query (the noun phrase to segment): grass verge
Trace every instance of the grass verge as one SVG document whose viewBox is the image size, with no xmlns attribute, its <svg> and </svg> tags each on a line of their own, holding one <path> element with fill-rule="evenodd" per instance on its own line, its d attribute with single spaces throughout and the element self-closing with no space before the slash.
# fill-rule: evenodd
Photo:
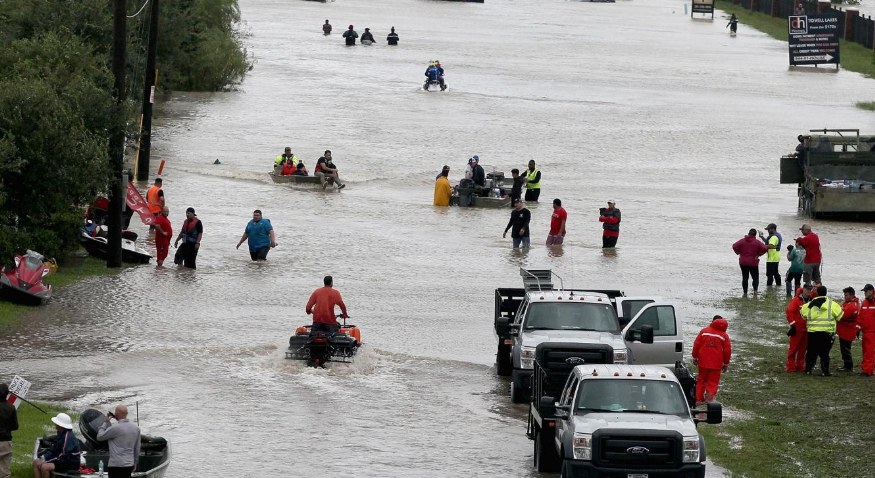
<svg viewBox="0 0 875 478">
<path fill-rule="evenodd" d="M 729 14 L 735 13 L 741 23 L 763 32 L 776 39 L 783 41 L 788 41 L 788 27 L 787 20 L 744 9 L 741 5 L 733 5 L 727 1 L 719 0 L 715 3 L 719 9 Z M 856 43 L 840 40 L 840 46 L 841 68 L 860 73 L 866 76 L 875 78 L 875 52 Z"/>
<path fill-rule="evenodd" d="M 875 438 L 875 431 L 871 418 L 875 412 L 875 397 L 872 393 L 875 381 L 861 378 L 855 373 L 839 373 L 834 371 L 841 362 L 837 341 L 831 352 L 831 367 L 836 375 L 831 378 L 784 372 L 787 344 L 785 310 L 787 299 L 770 289 L 761 299 L 725 299 L 719 306 L 736 317 L 730 320 L 729 332 L 733 338 L 733 358 L 731 368 L 722 378 L 718 400 L 739 413 L 720 425 L 700 427 L 709 444 L 708 456 L 735 476 L 772 478 L 810 476 L 822 478 L 832 477 L 875 476 L 875 462 L 866 451 Z M 857 365 L 861 356 L 859 341 L 855 341 L 853 353 Z"/>
<path fill-rule="evenodd" d="M 857 108 L 870 111 L 875 111 L 875 101 L 869 101 L 867 102 L 857 102 L 856 104 Z"/>
<path fill-rule="evenodd" d="M 28 403 L 22 403 L 19 407 L 18 412 L 19 430 L 13 433 L 13 457 L 11 471 L 11 477 L 25 477 L 32 476 L 32 456 L 34 441 L 37 437 L 40 437 L 47 433 L 55 433 L 55 428 L 50 418 L 61 412 L 68 413 L 75 423 L 78 419 L 78 415 L 61 407 L 43 403 L 34 402 L 48 414 L 44 414 Z"/>
<path fill-rule="evenodd" d="M 46 278 L 45 282 L 55 289 L 64 287 L 85 278 L 105 274 L 114 273 L 112 269 L 107 269 L 104 261 L 85 255 L 72 255 L 59 263 L 57 272 Z M 20 322 L 27 313 L 39 310 L 38 308 L 20 305 L 5 301 L 0 301 L 0 331 Z"/>
</svg>

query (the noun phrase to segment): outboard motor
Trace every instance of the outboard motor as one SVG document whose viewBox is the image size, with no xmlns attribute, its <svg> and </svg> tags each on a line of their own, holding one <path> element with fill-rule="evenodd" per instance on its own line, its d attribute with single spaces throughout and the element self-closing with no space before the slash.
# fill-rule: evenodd
<svg viewBox="0 0 875 478">
<path fill-rule="evenodd" d="M 81 415 L 79 421 L 79 428 L 82 435 L 91 445 L 94 450 L 102 450 L 108 448 L 108 441 L 98 441 L 97 436 L 100 428 L 103 424 L 106 416 L 98 410 L 94 409 L 86 409 Z"/>
<path fill-rule="evenodd" d="M 474 200 L 474 184 L 473 180 L 469 179 L 461 179 L 458 189 L 458 205 L 461 207 L 469 207 L 473 206 Z"/>
</svg>

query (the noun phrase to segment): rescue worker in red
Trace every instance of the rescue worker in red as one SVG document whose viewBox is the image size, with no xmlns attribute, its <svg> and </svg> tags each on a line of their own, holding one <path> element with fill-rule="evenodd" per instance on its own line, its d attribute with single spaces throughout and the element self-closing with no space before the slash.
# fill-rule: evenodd
<svg viewBox="0 0 875 478">
<path fill-rule="evenodd" d="M 864 295 L 865 296 L 860 305 L 860 309 L 857 321 L 862 333 L 862 344 L 863 356 L 861 366 L 862 371 L 861 377 L 872 377 L 875 373 L 875 287 L 871 284 L 866 284 L 863 289 Z"/>
<path fill-rule="evenodd" d="M 840 350 L 844 366 L 837 371 L 849 372 L 853 371 L 853 362 L 851 352 L 851 347 L 853 342 L 857 336 L 859 328 L 857 324 L 857 320 L 860 309 L 860 300 L 855 295 L 855 291 L 853 287 L 848 287 L 843 290 L 845 300 L 842 305 L 843 312 L 842 319 L 837 323 L 836 330 L 840 343 Z"/>
<path fill-rule="evenodd" d="M 615 200 L 611 199 L 607 201 L 608 207 L 606 208 L 600 208 L 600 215 L 599 220 L 602 224 L 603 230 L 603 248 L 612 248 L 616 246 L 619 234 L 619 225 L 621 221 L 621 213 L 619 209 L 615 207 Z"/>
<path fill-rule="evenodd" d="M 788 304 L 786 311 L 786 316 L 789 326 L 787 334 L 789 337 L 789 345 L 786 366 L 786 372 L 790 373 L 795 372 L 805 372 L 805 354 L 807 349 L 808 339 L 808 335 L 805 318 L 801 315 L 800 310 L 802 306 L 813 298 L 812 285 L 806 284 L 798 289 L 794 297 Z"/>
<path fill-rule="evenodd" d="M 716 315 L 709 326 L 702 329 L 695 340 L 692 353 L 693 363 L 698 366 L 698 377 L 696 389 L 696 408 L 701 407 L 706 402 L 712 402 L 715 398 L 718 391 L 721 373 L 727 371 L 731 356 L 731 341 L 726 331 L 728 327 L 728 322 L 720 316 Z"/>
<path fill-rule="evenodd" d="M 163 264 L 168 254 L 170 243 L 172 236 L 172 226 L 168 218 L 169 214 L 169 208 L 165 205 L 163 208 L 162 213 L 157 216 L 153 224 L 156 230 L 155 235 L 155 241 L 157 257 L 157 265 L 163 268 Z"/>
</svg>

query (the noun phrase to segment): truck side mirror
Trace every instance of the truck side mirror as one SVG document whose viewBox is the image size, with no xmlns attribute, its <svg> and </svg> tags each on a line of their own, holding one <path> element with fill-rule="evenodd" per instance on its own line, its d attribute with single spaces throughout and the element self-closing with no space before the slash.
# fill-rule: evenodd
<svg viewBox="0 0 875 478">
<path fill-rule="evenodd" d="M 513 336 L 517 336 L 519 334 L 520 324 L 509 324 L 509 335 Z"/>
<path fill-rule="evenodd" d="M 555 398 L 551 396 L 541 396 L 539 403 L 539 411 L 542 416 L 555 416 Z"/>
<path fill-rule="evenodd" d="M 722 423 L 722 404 L 717 402 L 709 402 L 707 405 L 707 416 L 706 423 L 711 424 L 718 424 Z"/>
<path fill-rule="evenodd" d="M 496 332 L 499 336 L 503 336 L 510 335 L 509 317 L 501 317 L 495 320 L 495 328 Z"/>
<path fill-rule="evenodd" d="M 653 327 L 649 325 L 643 325 L 638 329 L 633 329 L 628 331 L 624 340 L 633 342 L 635 341 L 640 342 L 646 344 L 652 344 L 654 341 L 654 334 Z"/>
</svg>

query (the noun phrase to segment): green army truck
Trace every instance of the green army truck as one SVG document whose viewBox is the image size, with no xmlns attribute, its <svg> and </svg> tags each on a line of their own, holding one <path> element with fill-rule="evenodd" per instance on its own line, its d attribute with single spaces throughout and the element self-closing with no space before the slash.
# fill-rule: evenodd
<svg viewBox="0 0 875 478">
<path fill-rule="evenodd" d="M 797 184 L 798 206 L 808 217 L 815 218 L 838 215 L 864 217 L 875 216 L 875 150 L 875 136 L 861 136 L 858 129 L 824 129 L 811 131 L 804 138 L 796 153 L 782 156 L 780 166 L 780 184 Z"/>
</svg>

